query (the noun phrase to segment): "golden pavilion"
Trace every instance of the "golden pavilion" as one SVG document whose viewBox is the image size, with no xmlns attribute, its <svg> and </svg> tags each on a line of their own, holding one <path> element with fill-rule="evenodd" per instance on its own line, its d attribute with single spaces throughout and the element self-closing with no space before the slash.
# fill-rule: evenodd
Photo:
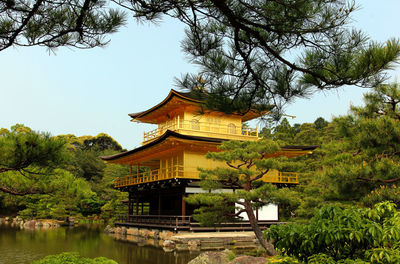
<svg viewBox="0 0 400 264">
<path fill-rule="evenodd" d="M 188 194 L 205 192 L 199 186 L 199 173 L 197 168 L 213 168 L 224 164 L 204 158 L 207 152 L 221 151 L 218 148 L 222 141 L 230 140 L 255 141 L 259 139 L 259 132 L 257 128 L 251 128 L 243 123 L 256 118 L 262 114 L 250 110 L 247 114 L 226 114 L 214 111 L 208 111 L 204 109 L 204 101 L 191 93 L 185 93 L 171 90 L 167 97 L 160 103 L 146 111 L 129 114 L 133 121 L 157 125 L 156 129 L 143 133 L 143 140 L 140 147 L 132 150 L 109 156 L 102 157 L 105 162 L 123 164 L 130 166 L 130 174 L 126 176 L 115 179 L 115 188 L 130 193 L 128 202 L 129 214 L 124 221 L 136 226 L 159 227 L 166 223 L 176 222 L 186 223 L 192 214 L 195 207 L 185 202 L 185 198 Z M 289 185 L 298 183 L 298 174 L 275 171 L 271 171 L 263 177 L 262 181 L 276 184 Z M 274 154 L 278 156 L 283 155 L 290 157 L 311 153 L 315 146 L 289 146 Z"/>
</svg>

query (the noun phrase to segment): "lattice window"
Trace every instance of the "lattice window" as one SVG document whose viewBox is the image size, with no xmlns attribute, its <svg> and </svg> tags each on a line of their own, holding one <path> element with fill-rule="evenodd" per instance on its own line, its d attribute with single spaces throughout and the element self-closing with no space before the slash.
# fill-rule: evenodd
<svg viewBox="0 0 400 264">
<path fill-rule="evenodd" d="M 228 133 L 232 134 L 236 134 L 236 126 L 232 123 L 231 122 L 228 126 Z"/>
<path fill-rule="evenodd" d="M 192 119 L 191 122 L 191 129 L 196 130 L 200 130 L 200 122 L 196 119 Z"/>
</svg>

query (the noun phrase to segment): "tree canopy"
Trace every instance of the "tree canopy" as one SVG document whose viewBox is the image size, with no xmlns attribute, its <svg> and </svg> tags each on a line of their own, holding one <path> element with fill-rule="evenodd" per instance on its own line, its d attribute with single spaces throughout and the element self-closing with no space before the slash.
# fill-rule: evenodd
<svg viewBox="0 0 400 264">
<path fill-rule="evenodd" d="M 399 243 L 400 233 L 399 219 L 400 214 L 395 205 L 389 202 L 385 202 L 377 204 L 372 208 L 355 209 L 341 209 L 336 206 L 331 206 L 325 207 L 318 211 L 308 224 L 299 224 L 273 225 L 267 233 L 267 237 L 275 241 L 274 245 L 285 254 L 295 257 L 308 263 L 322 263 L 326 264 L 343 263 L 352 263 L 357 264 L 370 263 L 374 264 L 383 263 L 390 264 L 399 263 L 400 259 Z"/>
<path fill-rule="evenodd" d="M 123 148 L 109 135 L 102 133 L 96 136 L 84 136 L 78 137 L 71 135 L 51 136 L 47 133 L 36 132 L 25 126 L 17 124 L 9 130 L 4 128 L 0 130 L 0 210 L 16 212 L 22 217 L 61 218 L 80 215 L 87 216 L 95 214 L 99 215 L 104 212 L 103 216 L 107 218 L 113 217 L 116 211 L 120 213 L 125 212 L 126 208 L 121 204 L 121 200 L 126 198 L 125 194 L 113 189 L 113 178 L 123 176 L 129 173 L 128 167 L 104 163 L 98 156 L 112 154 L 119 151 Z"/>
<path fill-rule="evenodd" d="M 304 97 L 318 90 L 332 89 L 345 85 L 356 85 L 364 87 L 372 87 L 386 79 L 384 70 L 390 69 L 398 59 L 400 48 L 399 41 L 395 39 L 388 40 L 385 44 L 370 41 L 362 31 L 351 28 L 351 17 L 357 6 L 353 0 L 282 0 L 245 1 L 237 0 L 222 1 L 131 0 L 93 1 L 87 0 L 61 1 L 7 1 L 0 2 L 0 50 L 15 46 L 43 45 L 52 48 L 63 46 L 73 46 L 81 48 L 89 48 L 106 44 L 105 37 L 123 25 L 128 14 L 142 21 L 157 21 L 166 15 L 177 19 L 187 25 L 186 37 L 182 42 L 183 51 L 188 55 L 190 61 L 200 66 L 200 72 L 185 75 L 177 81 L 180 87 L 192 90 L 197 87 L 204 87 L 210 95 L 207 99 L 207 108 L 225 111 L 245 113 L 251 109 L 280 114 L 284 104 L 298 97 Z"/>
<path fill-rule="evenodd" d="M 36 132 L 25 126 L 18 124 L 12 127 L 10 131 L 4 129 L 0 137 L 0 191 L 16 195 L 22 195 L 41 192 L 40 188 L 36 184 L 41 176 L 48 175 L 51 170 L 61 165 L 65 157 L 64 153 L 65 145 L 65 141 L 51 137 L 49 134 Z M 29 181 L 23 186 L 14 182 L 15 177 L 5 177 L 10 174 L 19 175 Z"/>
<path fill-rule="evenodd" d="M 109 1 L 74 0 L 62 1 L 58 1 L 38 0 L 34 1 L 20 0 L 5 0 L 0 2 L 0 51 L 1 51 L 13 46 L 31 46 L 35 45 L 44 46 L 51 48 L 56 48 L 62 46 L 69 46 L 81 48 L 90 48 L 107 44 L 106 35 L 114 32 L 125 23 L 125 18 L 123 13 L 119 10 L 113 9 L 109 7 Z"/>
<path fill-rule="evenodd" d="M 379 85 L 364 95 L 364 106 L 352 106 L 348 115 L 336 117 L 329 123 L 319 117 L 314 123 L 296 124 L 292 126 L 285 118 L 275 127 L 263 130 L 262 134 L 266 137 L 288 144 L 305 144 L 320 145 L 306 161 L 302 156 L 290 160 L 299 163 L 298 172 L 302 172 L 300 179 L 300 185 L 293 190 L 297 192 L 297 199 L 292 200 L 293 204 L 286 205 L 299 216 L 308 218 L 313 215 L 314 209 L 333 202 L 337 203 L 361 206 L 371 206 L 376 203 L 388 200 L 400 205 L 399 192 L 399 140 L 398 136 L 400 127 L 398 110 L 399 98 L 399 84 L 395 83 Z"/>
<path fill-rule="evenodd" d="M 269 139 L 265 139 L 254 142 L 250 141 L 245 142 L 235 141 L 223 142 L 220 147 L 223 151 L 221 152 L 211 152 L 206 155 L 207 158 L 225 163 L 227 167 L 218 167 L 214 169 L 200 169 L 201 188 L 215 192 L 191 195 L 186 200 L 190 203 L 201 205 L 203 206 L 195 212 L 195 219 L 206 225 L 211 225 L 223 222 L 230 221 L 235 218 L 242 217 L 241 214 L 246 214 L 253 230 L 261 244 L 272 256 L 273 250 L 270 244 L 262 237 L 262 233 L 253 210 L 259 209 L 262 206 L 272 202 L 276 202 L 280 199 L 284 199 L 284 195 L 271 184 L 266 184 L 261 180 L 269 172 L 273 170 L 288 170 L 287 157 L 272 157 L 272 155 L 280 149 L 279 145 L 275 142 Z M 235 189 L 234 193 L 227 193 L 215 191 L 225 188 Z M 236 209 L 232 204 L 239 205 Z"/>
<path fill-rule="evenodd" d="M 221 1 L 216 0 L 206 1 L 167 1 L 153 0 L 137 1 L 123 0 L 118 2 L 122 6 L 131 10 L 136 18 L 147 20 L 156 20 L 166 15 L 176 18 L 187 25 L 186 36 L 182 43 L 183 50 L 189 57 L 191 61 L 200 66 L 200 72 L 186 75 L 178 81 L 180 86 L 189 89 L 204 86 L 211 95 L 207 100 L 207 107 L 228 112 L 246 112 L 253 108 L 260 110 L 273 110 L 279 113 L 283 105 L 297 97 L 306 96 L 318 89 L 330 89 L 345 85 L 355 85 L 370 87 L 382 81 L 385 76 L 383 70 L 389 69 L 398 58 L 400 47 L 398 40 L 393 39 L 384 44 L 369 41 L 367 36 L 359 30 L 350 28 L 351 15 L 357 8 L 355 1 L 337 0 L 285 0 L 243 1 L 239 0 Z"/>
</svg>

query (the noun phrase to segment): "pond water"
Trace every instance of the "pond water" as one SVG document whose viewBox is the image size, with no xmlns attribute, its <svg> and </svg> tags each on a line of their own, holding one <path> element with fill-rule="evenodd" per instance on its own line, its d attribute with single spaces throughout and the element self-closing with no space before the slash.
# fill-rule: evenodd
<svg viewBox="0 0 400 264">
<path fill-rule="evenodd" d="M 140 246 L 136 244 L 116 240 L 112 237 L 103 233 L 103 227 L 94 225 L 83 226 L 68 228 L 62 227 L 50 230 L 32 230 L 13 228 L 0 224 L 0 264 L 24 264 L 42 258 L 47 255 L 56 254 L 69 251 L 79 252 L 81 256 L 92 258 L 102 256 L 115 260 L 120 264 L 185 264 L 197 256 L 188 252 L 176 253 L 167 253 L 160 249 L 149 246 Z"/>
</svg>

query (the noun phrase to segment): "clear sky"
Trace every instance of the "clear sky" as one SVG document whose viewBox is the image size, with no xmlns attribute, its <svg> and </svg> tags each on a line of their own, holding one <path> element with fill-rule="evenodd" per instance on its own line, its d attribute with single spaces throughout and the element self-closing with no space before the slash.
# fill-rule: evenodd
<svg viewBox="0 0 400 264">
<path fill-rule="evenodd" d="M 180 48 L 180 41 L 184 38 L 183 25 L 176 21 L 168 19 L 158 25 L 139 25 L 132 19 L 127 27 L 112 35 L 110 44 L 106 47 L 84 50 L 61 48 L 54 54 L 49 54 L 45 48 L 36 47 L 24 48 L 13 48 L 0 52 L 0 127 L 8 128 L 17 123 L 21 123 L 35 130 L 49 132 L 54 135 L 64 134 L 93 135 L 103 132 L 108 134 L 118 141 L 124 148 L 131 149 L 139 145 L 144 131 L 152 130 L 153 126 L 129 122 L 128 113 L 143 111 L 163 100 L 174 85 L 174 78 L 186 72 L 195 72 L 195 67 L 187 62 Z M 297 115 L 293 123 L 313 122 L 319 115 L 330 121 L 333 116 L 346 114 L 350 104 L 361 105 L 363 89 L 355 87 L 345 87 L 339 90 L 317 94 L 309 99 L 296 100 L 293 104 L 287 107 L 287 114 Z M 364 31 L 374 40 L 383 42 L 390 38 L 400 38 L 400 0 L 358 0 L 361 9 L 354 16 L 354 26 Z M 400 76 L 400 69 L 389 73 L 393 76 Z"/>
</svg>

